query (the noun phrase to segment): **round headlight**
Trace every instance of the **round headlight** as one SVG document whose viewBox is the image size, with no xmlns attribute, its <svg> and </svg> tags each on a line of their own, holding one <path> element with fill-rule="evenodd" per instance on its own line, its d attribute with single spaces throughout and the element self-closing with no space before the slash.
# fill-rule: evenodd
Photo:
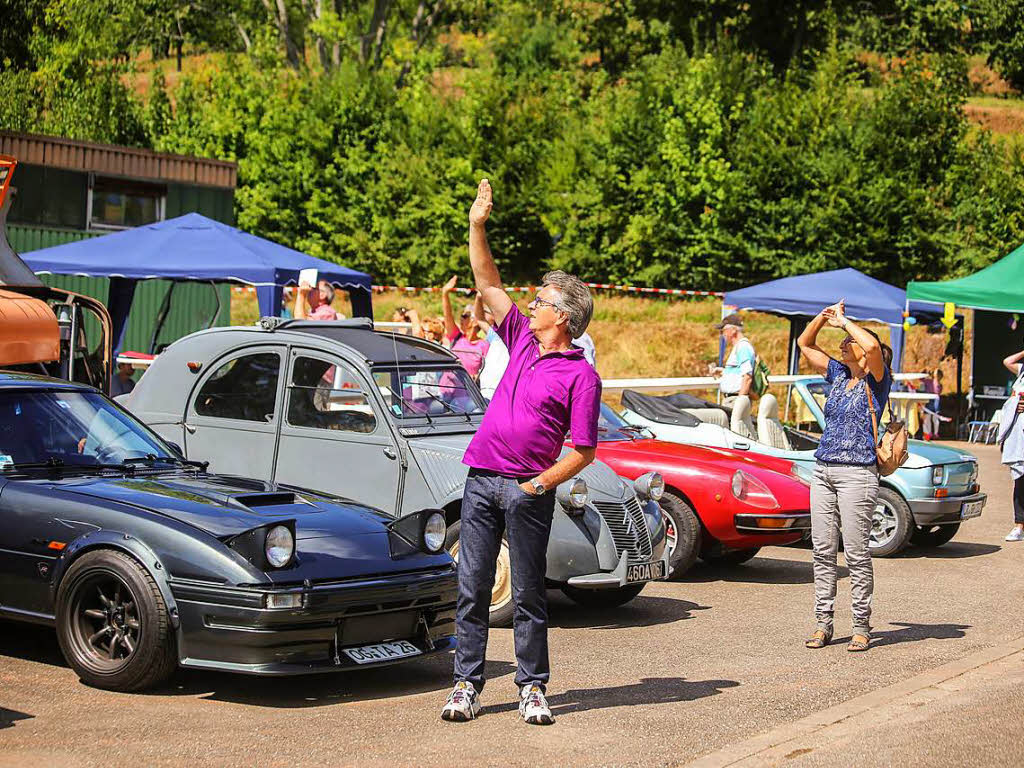
<svg viewBox="0 0 1024 768">
<path fill-rule="evenodd" d="M 283 567 L 290 562 L 294 554 L 295 544 L 293 534 L 287 526 L 277 525 L 270 529 L 267 535 L 265 545 L 265 552 L 267 560 L 272 567 L 279 568 Z"/>
<path fill-rule="evenodd" d="M 744 486 L 744 476 L 742 471 L 737 470 L 732 477 L 731 488 L 733 495 L 738 499 L 742 497 Z"/>
<path fill-rule="evenodd" d="M 651 479 L 648 488 L 648 492 L 649 496 L 652 500 L 657 501 L 663 496 L 665 488 L 664 480 L 660 473 L 654 472 L 651 475 Z"/>
<path fill-rule="evenodd" d="M 446 536 L 446 523 L 442 514 L 435 512 L 428 516 L 423 528 L 423 544 L 426 551 L 433 554 L 440 552 L 443 548 Z"/>
<path fill-rule="evenodd" d="M 569 503 L 573 508 L 580 509 L 586 505 L 589 497 L 589 491 L 586 483 L 582 478 L 578 477 L 571 481 L 569 489 Z"/>
</svg>

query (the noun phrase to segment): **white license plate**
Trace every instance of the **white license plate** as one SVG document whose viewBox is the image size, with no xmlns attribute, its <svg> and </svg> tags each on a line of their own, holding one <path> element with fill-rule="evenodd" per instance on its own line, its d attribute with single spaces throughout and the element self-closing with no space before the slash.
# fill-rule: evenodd
<svg viewBox="0 0 1024 768">
<path fill-rule="evenodd" d="M 345 654 L 358 664 L 369 664 L 398 659 L 418 655 L 423 652 L 409 641 L 398 641 L 364 646 L 360 647 L 342 649 Z"/>
<path fill-rule="evenodd" d="M 647 563 L 630 565 L 627 567 L 626 578 L 627 583 L 632 583 L 663 579 L 665 578 L 664 562 L 659 560 Z"/>
<path fill-rule="evenodd" d="M 978 501 L 968 502 L 963 505 L 961 511 L 961 519 L 964 520 L 975 517 L 980 516 L 982 513 L 984 502 L 980 500 Z"/>
</svg>

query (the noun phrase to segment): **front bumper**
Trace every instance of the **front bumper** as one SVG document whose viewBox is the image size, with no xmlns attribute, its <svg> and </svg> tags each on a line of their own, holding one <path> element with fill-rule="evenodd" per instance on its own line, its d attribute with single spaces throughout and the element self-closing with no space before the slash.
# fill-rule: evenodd
<svg viewBox="0 0 1024 768">
<path fill-rule="evenodd" d="M 455 646 L 454 625 L 457 579 L 454 567 L 419 572 L 285 589 L 231 587 L 179 580 L 170 582 L 180 619 L 179 642 L 179 663 L 183 666 L 261 675 L 288 675 L 350 670 L 392 664 L 450 650 Z M 397 640 L 410 641 L 421 653 L 417 655 L 359 665 L 345 654 L 343 649 Z M 302 594 L 302 607 L 293 609 L 265 609 L 266 594 Z"/>
<path fill-rule="evenodd" d="M 738 513 L 733 516 L 734 526 L 738 533 L 747 535 L 770 536 L 783 536 L 796 534 L 795 538 L 799 538 L 803 532 L 811 529 L 810 514 L 809 512 L 755 514 L 753 513 Z M 784 521 L 793 521 L 781 526 L 777 524 Z"/>
<path fill-rule="evenodd" d="M 907 499 L 916 525 L 935 525 L 959 523 L 963 521 L 961 511 L 966 503 L 981 501 L 983 508 L 988 496 L 982 492 L 966 496 L 948 497 L 940 499 L 930 498 Z"/>
<path fill-rule="evenodd" d="M 629 579 L 629 572 L 636 563 L 630 563 L 628 559 L 629 552 L 623 552 L 615 569 L 610 572 L 602 572 L 576 576 L 569 578 L 567 584 L 574 587 L 589 589 L 607 589 L 623 587 L 629 584 L 642 583 L 653 580 L 665 580 L 669 572 L 669 558 L 668 547 L 664 547 L 661 558 L 653 562 L 661 563 L 660 570 L 662 575 L 660 579 L 651 578 Z"/>
</svg>

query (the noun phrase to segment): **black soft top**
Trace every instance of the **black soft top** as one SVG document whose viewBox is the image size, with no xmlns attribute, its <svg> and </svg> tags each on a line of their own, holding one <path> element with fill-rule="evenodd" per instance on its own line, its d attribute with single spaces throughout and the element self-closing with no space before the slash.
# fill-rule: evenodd
<svg viewBox="0 0 1024 768">
<path fill-rule="evenodd" d="M 372 320 L 364 319 L 334 321 L 292 320 L 277 324 L 275 330 L 298 332 L 328 339 L 353 348 L 372 365 L 403 364 L 450 364 L 458 362 L 458 358 L 451 352 L 438 344 L 404 334 L 373 330 Z"/>
<path fill-rule="evenodd" d="M 633 390 L 626 390 L 622 392 L 621 401 L 623 405 L 639 415 L 654 422 L 665 424 L 692 427 L 702 423 L 700 419 L 681 409 L 697 407 L 702 408 L 708 407 L 717 408 L 715 404 L 707 403 L 691 396 L 675 394 L 666 396 L 656 396 L 644 394 Z"/>
</svg>

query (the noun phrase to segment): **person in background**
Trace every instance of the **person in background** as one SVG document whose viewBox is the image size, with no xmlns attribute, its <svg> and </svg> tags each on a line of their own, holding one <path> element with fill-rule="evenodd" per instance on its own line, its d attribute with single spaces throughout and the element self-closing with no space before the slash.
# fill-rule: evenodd
<svg viewBox="0 0 1024 768">
<path fill-rule="evenodd" d="M 417 332 L 419 325 L 418 314 L 414 322 L 413 316 L 416 311 L 405 307 L 399 307 L 392 313 L 391 322 L 396 323 L 411 323 L 411 328 L 405 328 L 391 329 L 400 334 L 417 336 L 422 338 L 421 333 Z"/>
<path fill-rule="evenodd" d="M 1001 449 L 1001 462 L 1009 467 L 1013 481 L 1012 498 L 1014 513 L 1014 527 L 1006 537 L 1004 541 L 1015 542 L 1024 540 L 1024 350 L 1004 359 L 1002 364 L 1016 377 L 1012 386 L 1011 393 L 1001 415 L 998 439 Z"/>
<path fill-rule="evenodd" d="M 478 381 L 481 392 L 488 401 L 493 397 L 494 393 L 504 374 L 509 362 L 509 351 L 495 330 L 494 316 L 486 305 L 480 301 L 474 303 L 474 316 L 481 328 L 486 329 L 486 334 L 485 338 L 489 345 L 484 361 L 484 365 Z"/>
<path fill-rule="evenodd" d="M 744 335 L 742 319 L 737 312 L 728 315 L 719 323 L 714 326 L 731 347 L 723 368 L 715 366 L 711 368 L 712 375 L 720 376 L 719 387 L 723 405 L 731 408 L 737 396 L 751 394 L 756 355 L 753 345 Z"/>
<path fill-rule="evenodd" d="M 824 406 L 825 426 L 817 452 L 810 494 L 816 629 L 804 644 L 810 649 L 824 648 L 832 639 L 837 577 L 837 553 L 841 529 L 845 558 L 850 577 L 853 621 L 853 633 L 847 651 L 867 651 L 870 644 L 870 622 L 874 583 L 869 541 L 879 484 L 876 432 L 882 432 L 881 419 L 893 383 L 885 347 L 874 333 L 862 328 L 845 317 L 845 304 L 843 300 L 819 312 L 798 338 L 798 346 L 814 371 L 823 375 L 831 387 Z M 826 323 L 847 333 L 840 345 L 842 362 L 832 358 L 817 345 L 817 336 Z"/>
<path fill-rule="evenodd" d="M 136 383 L 133 378 L 134 369 L 130 363 L 118 363 L 115 375 L 111 380 L 110 395 L 111 398 L 132 392 Z"/>
<path fill-rule="evenodd" d="M 295 292 L 294 286 L 287 285 L 282 288 L 282 307 L 280 313 L 280 317 L 284 319 L 293 319 L 293 315 L 292 311 L 287 305 L 294 300 Z"/>
<path fill-rule="evenodd" d="M 517 668 L 515 682 L 519 690 L 519 714 L 527 724 L 550 724 L 555 722 L 544 695 L 550 676 L 546 587 L 546 554 L 555 505 L 555 488 L 595 460 L 602 380 L 571 341 L 585 331 L 594 310 L 589 288 L 579 279 L 559 271 L 547 273 L 525 316 L 506 294 L 487 241 L 485 225 L 493 204 L 489 181 L 483 179 L 470 212 L 469 254 L 477 289 L 494 315 L 494 328 L 509 350 L 510 363 L 462 460 L 470 468 L 464 490 L 460 524 L 454 686 L 440 714 L 445 721 L 469 721 L 476 717 L 484 681 L 489 612 L 497 557 L 503 533 L 510 551 L 514 608 L 513 631 Z M 561 455 L 567 433 L 574 447 Z"/>
<path fill-rule="evenodd" d="M 335 292 L 333 286 L 325 280 L 320 280 L 315 288 L 305 283 L 298 285 L 298 296 L 295 303 L 294 315 L 295 319 L 306 319 L 328 321 L 338 320 L 342 317 L 332 308 Z"/>
<path fill-rule="evenodd" d="M 449 342 L 452 350 L 473 379 L 478 380 L 489 346 L 474 315 L 474 305 L 466 305 L 461 313 L 457 323 L 452 310 L 451 294 L 455 289 L 458 276 L 453 276 L 441 289 L 445 326 L 445 337 Z"/>
<path fill-rule="evenodd" d="M 933 400 L 924 406 L 924 417 L 922 427 L 922 438 L 926 441 L 937 439 L 939 435 L 940 422 L 950 420 L 941 416 L 940 409 L 940 397 L 942 393 L 942 385 L 943 373 L 941 369 L 936 368 L 929 379 L 924 380 L 921 391 L 935 395 Z"/>
<path fill-rule="evenodd" d="M 573 340 L 573 345 L 582 349 L 586 360 L 591 366 L 596 368 L 596 347 L 589 333 L 585 332 Z"/>
</svg>

